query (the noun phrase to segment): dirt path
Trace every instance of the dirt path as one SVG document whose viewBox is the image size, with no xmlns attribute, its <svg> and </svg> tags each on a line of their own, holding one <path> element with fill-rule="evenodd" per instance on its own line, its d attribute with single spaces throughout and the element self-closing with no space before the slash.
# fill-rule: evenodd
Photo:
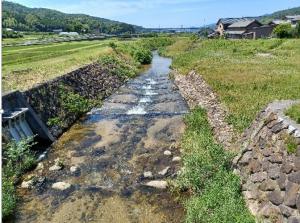
<svg viewBox="0 0 300 223">
<path fill-rule="evenodd" d="M 183 209 L 166 190 L 144 185 L 152 181 L 159 187 L 165 187 L 165 182 L 174 177 L 180 168 L 179 151 L 174 145 L 178 142 L 184 130 L 183 115 L 188 112 L 187 105 L 172 82 L 168 79 L 169 67 L 171 60 L 155 54 L 151 68 L 142 75 L 126 84 L 116 93 L 107 99 L 101 108 L 93 110 L 75 125 L 58 140 L 47 157 L 32 174 L 39 177 L 39 186 L 32 189 L 20 188 L 18 192 L 21 198 L 14 222 L 53 222 L 57 223 L 70 222 L 102 222 L 106 223 L 147 222 L 151 223 L 160 222 L 182 222 Z M 63 169 L 50 171 L 49 168 L 55 166 L 58 157 L 64 165 Z M 53 188 L 53 184 L 59 183 L 55 185 L 60 189 Z"/>
</svg>

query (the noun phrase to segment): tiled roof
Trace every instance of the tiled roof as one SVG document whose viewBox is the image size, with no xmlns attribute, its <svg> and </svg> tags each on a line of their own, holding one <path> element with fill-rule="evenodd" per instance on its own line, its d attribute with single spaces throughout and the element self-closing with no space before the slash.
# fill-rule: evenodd
<svg viewBox="0 0 300 223">
<path fill-rule="evenodd" d="M 249 18 L 245 17 L 243 18 L 222 18 L 217 22 L 220 22 L 224 24 L 232 24 L 240 21 L 244 21 L 253 20 L 253 18 Z"/>
<path fill-rule="evenodd" d="M 246 20 L 242 21 L 239 21 L 234 23 L 229 26 L 229 28 L 244 28 L 248 27 L 251 23 L 255 22 L 257 20 Z"/>
</svg>

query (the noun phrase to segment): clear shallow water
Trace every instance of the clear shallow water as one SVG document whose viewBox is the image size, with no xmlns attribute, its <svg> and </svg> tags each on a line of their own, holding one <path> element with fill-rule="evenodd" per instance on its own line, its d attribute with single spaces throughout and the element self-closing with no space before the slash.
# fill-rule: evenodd
<svg viewBox="0 0 300 223">
<path fill-rule="evenodd" d="M 97 222 L 111 223 L 136 222 L 167 222 L 182 222 L 183 208 L 167 191 L 154 189 L 143 186 L 150 180 L 143 177 L 144 171 L 152 171 L 154 180 L 166 180 L 174 177 L 176 172 L 180 169 L 180 164 L 172 162 L 172 157 L 180 155 L 178 149 L 171 147 L 172 156 L 166 156 L 162 153 L 181 138 L 184 130 L 183 115 L 188 111 L 187 106 L 174 85 L 168 78 L 170 59 L 161 57 L 155 53 L 152 65 L 148 70 L 122 87 L 114 94 L 105 100 L 102 107 L 94 109 L 78 122 L 56 142 L 45 161 L 43 170 L 30 173 L 40 176 L 46 176 L 46 182 L 39 190 L 17 189 L 21 198 L 16 215 L 12 222 Z M 48 171 L 49 167 L 53 165 L 53 161 L 58 157 L 64 161 L 65 167 L 62 171 Z M 72 185 L 68 190 L 58 191 L 51 188 L 52 184 L 59 181 L 67 182 Z M 169 165 L 170 169 L 166 176 L 162 176 L 158 173 Z M 70 167 L 76 165 L 81 169 L 75 173 L 70 173 Z"/>
</svg>

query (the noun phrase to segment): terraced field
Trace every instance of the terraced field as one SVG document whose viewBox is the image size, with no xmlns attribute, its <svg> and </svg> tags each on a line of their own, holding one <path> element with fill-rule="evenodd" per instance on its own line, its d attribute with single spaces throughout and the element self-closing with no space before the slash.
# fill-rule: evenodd
<svg viewBox="0 0 300 223">
<path fill-rule="evenodd" d="M 37 84 L 55 77 L 97 60 L 101 54 L 109 53 L 111 49 L 108 45 L 111 40 L 100 41 L 99 39 L 94 41 L 71 42 L 63 43 L 58 43 L 46 45 L 27 46 L 5 47 L 3 49 L 3 67 L 2 71 L 3 79 L 3 91 L 5 92 L 18 89 L 19 90 L 24 90 L 29 88 L 36 84 Z"/>
</svg>

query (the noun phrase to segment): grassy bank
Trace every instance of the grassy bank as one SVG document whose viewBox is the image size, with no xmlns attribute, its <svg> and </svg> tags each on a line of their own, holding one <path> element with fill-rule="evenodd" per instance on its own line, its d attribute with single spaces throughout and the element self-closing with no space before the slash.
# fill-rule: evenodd
<svg viewBox="0 0 300 223">
<path fill-rule="evenodd" d="M 208 122 L 205 110 L 198 108 L 191 112 L 185 119 L 187 127 L 185 134 L 182 141 L 182 146 L 184 153 L 183 159 L 184 169 L 177 179 L 176 185 L 176 189 L 184 190 L 188 189 L 191 193 L 191 197 L 185 202 L 185 206 L 187 213 L 186 218 L 186 222 L 193 223 L 193 222 L 202 223 L 255 223 L 254 219 L 249 212 L 241 195 L 240 180 L 232 171 L 230 167 L 233 155 L 227 152 L 219 145 L 214 142 L 212 131 Z"/>
<path fill-rule="evenodd" d="M 269 103 L 276 99 L 300 99 L 300 39 L 291 39 L 281 40 L 277 39 L 259 40 L 197 40 L 190 38 L 181 38 L 174 44 L 166 49 L 163 53 L 174 58 L 172 66 L 184 74 L 188 73 L 191 70 L 195 70 L 202 75 L 218 94 L 221 100 L 229 109 L 230 114 L 227 118 L 228 122 L 234 125 L 235 129 L 240 132 L 250 125 L 259 110 Z"/>
<path fill-rule="evenodd" d="M 149 50 L 170 44 L 169 38 L 161 38 L 150 38 L 140 39 L 133 41 L 105 40 L 86 41 L 76 42 L 59 43 L 44 45 L 27 46 L 5 47 L 3 49 L 3 68 L 2 72 L 3 82 L 3 91 L 5 92 L 13 90 L 25 90 L 35 85 L 56 77 L 98 60 L 98 58 L 104 55 L 108 55 L 114 53 L 115 47 L 124 54 L 127 54 L 135 59 L 138 63 L 143 64 L 151 62 L 151 57 L 145 58 L 142 57 L 148 54 L 149 56 Z"/>
<path fill-rule="evenodd" d="M 286 110 L 285 114 L 295 121 L 296 121 L 296 123 L 300 124 L 300 104 L 296 104 L 290 107 L 290 108 Z"/>
<path fill-rule="evenodd" d="M 34 85 L 56 77 L 97 60 L 102 55 L 111 51 L 108 45 L 109 41 L 84 41 L 80 42 L 76 42 L 60 43 L 45 45 L 28 46 L 6 47 L 3 48 L 3 68 L 2 72 L 3 82 L 3 91 L 17 90 L 26 90 Z"/>
</svg>

